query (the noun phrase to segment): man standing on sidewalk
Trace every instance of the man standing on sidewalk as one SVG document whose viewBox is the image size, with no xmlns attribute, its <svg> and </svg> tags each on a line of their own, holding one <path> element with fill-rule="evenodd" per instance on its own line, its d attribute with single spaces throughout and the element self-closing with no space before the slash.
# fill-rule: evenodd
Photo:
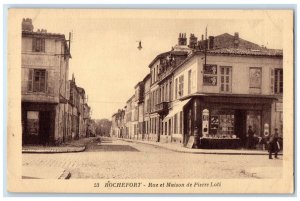
<svg viewBox="0 0 300 201">
<path fill-rule="evenodd" d="M 278 130 L 279 129 L 275 128 L 275 133 L 271 136 L 268 144 L 269 144 L 268 148 L 269 154 L 269 159 L 272 159 L 272 153 L 274 153 L 276 159 L 277 157 L 278 159 L 277 155 L 280 148 L 279 146 L 278 137 Z"/>
</svg>

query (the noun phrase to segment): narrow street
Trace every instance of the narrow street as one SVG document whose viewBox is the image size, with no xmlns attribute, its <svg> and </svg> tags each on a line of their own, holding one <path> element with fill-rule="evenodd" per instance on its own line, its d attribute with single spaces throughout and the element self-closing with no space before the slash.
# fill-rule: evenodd
<svg viewBox="0 0 300 201">
<path fill-rule="evenodd" d="M 282 164 L 282 159 L 274 160 L 269 160 L 267 155 L 263 156 L 259 155 L 228 155 L 202 154 L 180 153 L 149 145 L 132 142 L 132 143 L 119 140 L 114 140 L 106 139 L 99 144 L 98 142 L 93 142 L 89 144 L 84 152 L 72 153 L 46 154 L 22 154 L 22 161 L 23 167 L 44 167 L 63 168 L 67 170 L 71 173 L 71 179 L 83 178 L 126 179 L 189 179 L 191 178 L 212 179 L 254 178 L 253 179 L 261 178 L 245 174 L 245 170 L 252 168 L 262 168 L 275 167 L 281 170 Z M 273 175 L 277 178 L 281 173 Z"/>
</svg>

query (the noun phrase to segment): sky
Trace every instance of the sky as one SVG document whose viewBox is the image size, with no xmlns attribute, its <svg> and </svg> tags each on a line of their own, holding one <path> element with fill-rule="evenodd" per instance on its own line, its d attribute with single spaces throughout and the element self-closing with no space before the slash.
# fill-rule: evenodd
<svg viewBox="0 0 300 201">
<path fill-rule="evenodd" d="M 68 38 L 68 33 L 72 31 L 71 50 L 72 58 L 69 63 L 69 80 L 74 72 L 77 85 L 84 88 L 88 97 L 88 103 L 92 109 L 92 118 L 97 119 L 106 118 L 110 119 L 112 115 L 120 108 L 124 108 L 126 102 L 134 93 L 134 86 L 146 76 L 150 71 L 148 66 L 153 59 L 160 53 L 171 50 L 172 46 L 177 45 L 179 33 L 186 33 L 188 39 L 191 32 L 199 38 L 205 33 L 205 26 L 208 30 L 208 35 L 214 36 L 225 33 L 233 34 L 238 31 L 240 38 L 271 48 L 282 49 L 283 36 L 282 31 L 282 20 L 276 20 L 268 14 L 253 14 L 248 11 L 233 15 L 229 13 L 202 11 L 185 12 L 184 14 L 173 11 L 160 11 L 156 13 L 152 13 L 149 11 L 131 11 L 122 13 L 123 11 L 109 13 L 108 11 L 98 10 L 88 10 L 80 11 L 62 9 L 58 10 L 51 10 L 39 10 L 24 12 L 23 17 L 32 18 L 35 31 L 43 28 L 52 33 L 60 33 L 65 34 Z M 142 41 L 142 50 L 137 50 L 138 41 Z"/>
</svg>

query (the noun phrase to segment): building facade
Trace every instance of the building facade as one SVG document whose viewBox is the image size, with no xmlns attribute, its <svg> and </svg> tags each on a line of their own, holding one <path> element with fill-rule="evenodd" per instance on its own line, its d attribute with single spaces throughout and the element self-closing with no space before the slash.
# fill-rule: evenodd
<svg viewBox="0 0 300 201">
<path fill-rule="evenodd" d="M 209 148 L 227 148 L 248 147 L 247 133 L 250 126 L 259 142 L 271 134 L 275 128 L 279 129 L 281 137 L 283 128 L 282 115 L 283 75 L 282 50 L 269 49 L 240 38 L 238 32 L 233 35 L 227 33 L 217 36 L 209 36 L 207 40 L 202 36 L 199 41 L 194 34 L 190 34 L 189 45 L 185 34 L 179 34 L 178 43 L 172 50 L 158 55 L 149 65 L 150 73 L 148 82 L 143 81 L 145 90 L 144 101 L 137 99 L 132 102 L 144 102 L 143 118 L 144 124 L 142 139 L 155 141 L 163 143 L 177 143 L 183 146 Z M 142 122 L 141 112 L 137 121 Z"/>
<path fill-rule="evenodd" d="M 69 59 L 71 58 L 70 49 L 70 40 L 67 40 L 63 34 L 49 33 L 44 29 L 33 31 L 32 20 L 27 18 L 22 20 L 21 69 L 21 87 L 22 129 L 22 144 L 46 145 L 51 144 L 56 145 L 80 137 L 80 130 L 82 135 L 85 130 L 81 130 L 85 125 L 81 119 L 82 109 L 85 100 L 83 90 L 78 88 L 75 83 L 75 78 L 69 81 L 68 79 L 69 69 Z"/>
<path fill-rule="evenodd" d="M 63 34 L 55 34 L 49 33 L 45 30 L 38 30 L 34 33 L 31 19 L 23 19 L 22 26 L 22 59 L 21 63 L 22 81 L 22 87 L 21 91 L 22 95 L 22 116 L 23 138 L 23 144 L 59 144 L 67 139 L 66 131 L 67 125 L 66 117 L 67 115 L 67 93 L 69 64 L 69 60 L 71 57 L 68 42 Z"/>
</svg>

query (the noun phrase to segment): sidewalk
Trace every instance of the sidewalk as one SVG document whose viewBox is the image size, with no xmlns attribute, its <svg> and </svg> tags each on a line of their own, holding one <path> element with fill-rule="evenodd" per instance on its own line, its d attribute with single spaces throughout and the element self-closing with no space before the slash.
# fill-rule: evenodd
<svg viewBox="0 0 300 201">
<path fill-rule="evenodd" d="M 166 149 L 177 152 L 185 153 L 200 154 L 217 154 L 236 155 L 268 155 L 268 151 L 266 150 L 257 150 L 237 149 L 192 149 L 184 147 L 178 144 L 170 143 L 165 143 L 149 141 L 135 140 L 120 138 L 117 140 L 121 140 L 129 142 L 138 143 L 148 144 L 151 145 Z M 282 155 L 281 151 L 278 155 Z"/>
<path fill-rule="evenodd" d="M 38 146 L 30 145 L 24 145 L 22 148 L 22 153 L 62 153 L 77 152 L 81 152 L 85 150 L 87 144 L 97 139 L 99 137 L 90 137 L 88 138 L 82 138 L 78 140 L 73 140 L 69 142 L 62 144 L 58 146 L 42 146 L 36 145 Z"/>
<path fill-rule="evenodd" d="M 22 169 L 22 179 L 68 179 L 71 177 L 71 173 L 68 171 L 62 168 L 56 167 L 47 167 L 27 166 L 23 166 Z"/>
</svg>

